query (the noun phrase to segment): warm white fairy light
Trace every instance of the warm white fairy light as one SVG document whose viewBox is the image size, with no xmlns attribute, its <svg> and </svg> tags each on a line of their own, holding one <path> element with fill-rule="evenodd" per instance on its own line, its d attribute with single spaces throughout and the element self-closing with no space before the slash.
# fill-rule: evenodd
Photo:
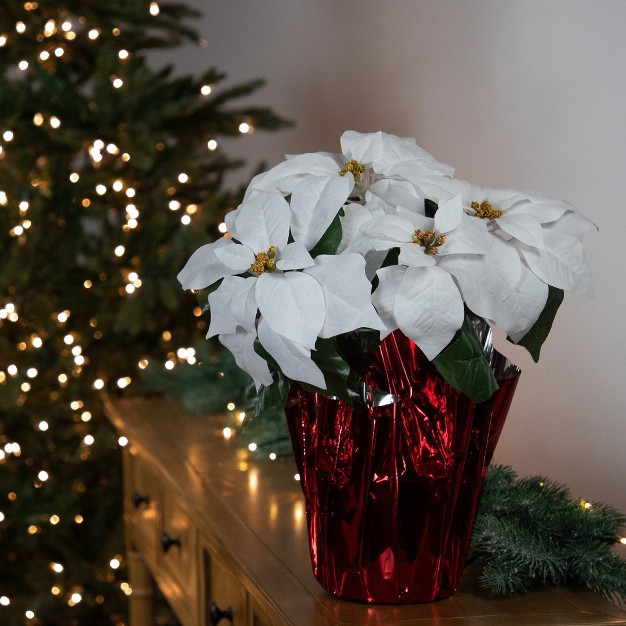
<svg viewBox="0 0 626 626">
<path fill-rule="evenodd" d="M 150 15 L 155 16 L 156 16 L 160 13 L 160 9 L 158 4 L 155 0 L 150 3 L 149 9 Z"/>
<path fill-rule="evenodd" d="M 187 173 L 181 172 L 178 176 L 178 181 L 183 184 L 188 182 L 189 181 L 189 177 Z"/>
<path fill-rule="evenodd" d="M 0 512 L 0 522 L 4 521 L 5 517 L 4 513 Z"/>
<path fill-rule="evenodd" d="M 136 194 L 136 190 L 132 187 L 128 187 L 125 193 L 128 198 L 133 198 Z"/>
<path fill-rule="evenodd" d="M 9 364 L 7 368 L 7 372 L 10 376 L 14 377 L 17 375 L 18 371 L 18 370 L 17 366 L 13 364 Z"/>
<path fill-rule="evenodd" d="M 53 562 L 51 563 L 50 564 L 50 569 L 56 573 L 60 573 L 64 571 L 64 567 L 61 563 Z"/>
<path fill-rule="evenodd" d="M 112 143 L 108 143 L 106 147 L 106 151 L 110 154 L 115 155 L 119 154 L 119 149 L 116 144 Z"/>
<path fill-rule="evenodd" d="M 7 41 L 7 37 L 4 35 L 0 35 L 0 47 L 2 47 L 6 45 Z"/>
<path fill-rule="evenodd" d="M 119 378 L 117 381 L 117 386 L 121 389 L 126 388 L 132 381 L 130 377 L 126 376 L 127 377 Z"/>
<path fill-rule="evenodd" d="M 62 24 L 61 29 L 65 32 L 71 31 L 72 25 L 71 21 L 67 20 Z"/>
<path fill-rule="evenodd" d="M 203 86 L 202 84 L 200 91 L 202 95 L 207 96 L 211 94 L 213 89 L 212 90 L 212 86 L 208 84 L 204 84 Z"/>
<path fill-rule="evenodd" d="M 115 256 L 120 257 L 121 257 L 124 255 L 125 251 L 125 247 L 122 245 L 118 245 L 114 250 L 114 252 Z"/>
<path fill-rule="evenodd" d="M 248 134 L 253 132 L 253 127 L 249 124 L 246 122 L 242 122 L 239 126 L 239 132 L 243 134 Z"/>
<path fill-rule="evenodd" d="M 167 360 L 164 365 L 167 370 L 172 370 L 175 366 L 175 365 L 174 361 L 170 360 Z"/>
<path fill-rule="evenodd" d="M 64 48 L 59 46 L 54 51 L 55 56 L 60 58 L 61 57 L 62 57 L 65 51 Z"/>
<path fill-rule="evenodd" d="M 56 33 L 56 22 L 52 19 L 51 19 L 45 24 L 44 29 L 44 36 L 49 37 Z"/>
<path fill-rule="evenodd" d="M 122 87 L 124 83 L 122 79 L 118 77 L 112 77 L 112 84 L 115 89 L 118 89 Z"/>
<path fill-rule="evenodd" d="M 90 446 L 95 442 L 95 438 L 90 434 L 89 434 L 84 437 L 83 442 L 86 444 L 84 445 Z"/>
<path fill-rule="evenodd" d="M 29 368 L 26 373 L 29 378 L 34 378 L 38 375 L 38 371 L 37 369 L 33 367 L 34 368 Z"/>
<path fill-rule="evenodd" d="M 70 602 L 77 605 L 80 601 L 81 603 L 82 598 L 81 594 L 77 592 L 73 592 L 68 602 L 68 605 Z"/>
<path fill-rule="evenodd" d="M 182 215 L 180 220 L 183 225 L 189 225 L 191 221 L 191 217 L 189 215 L 185 214 L 186 215 Z"/>
<path fill-rule="evenodd" d="M 272 452 L 269 455 L 270 460 L 276 460 L 277 456 L 276 453 Z"/>
<path fill-rule="evenodd" d="M 21 60 L 18 64 L 18 68 L 19 70 L 24 71 L 29 67 L 29 65 L 28 61 L 24 60 Z"/>
<path fill-rule="evenodd" d="M 10 604 L 10 600 L 7 596 L 3 595 L 4 596 L 0 596 L 0 605 L 5 606 L 11 605 Z"/>
<path fill-rule="evenodd" d="M 130 54 L 127 50 L 123 49 L 121 49 L 118 53 L 118 57 L 122 60 L 126 60 L 129 58 Z"/>
<path fill-rule="evenodd" d="M 621 537 L 619 541 L 622 545 L 626 545 L 626 537 Z"/>
<path fill-rule="evenodd" d="M 64 343 L 67 345 L 71 345 L 74 341 L 74 337 L 72 334 L 68 334 L 64 336 Z"/>
<path fill-rule="evenodd" d="M 52 116 L 49 121 L 50 126 L 55 129 L 59 128 L 61 126 L 61 122 L 59 118 L 55 116 Z"/>
<path fill-rule="evenodd" d="M 82 412 L 80 417 L 82 422 L 88 422 L 91 420 L 92 416 L 91 412 L 89 411 L 85 411 L 83 412 Z"/>
<path fill-rule="evenodd" d="M 38 474 L 38 479 L 42 482 L 48 481 L 49 475 L 45 470 L 41 470 Z"/>
<path fill-rule="evenodd" d="M 123 188 L 123 182 L 119 179 L 118 179 L 114 181 L 112 185 L 113 190 L 117 192 L 121 191 Z"/>
<path fill-rule="evenodd" d="M 107 190 L 107 187 L 103 184 L 98 184 L 97 186 L 96 184 L 95 190 L 98 195 L 102 195 L 106 194 Z"/>
<path fill-rule="evenodd" d="M 301 478 L 299 473 L 295 473 L 297 474 L 294 474 L 294 480 L 299 481 L 300 481 Z"/>
<path fill-rule="evenodd" d="M 170 210 L 175 211 L 180 209 L 181 207 L 181 203 L 177 200 L 171 200 L 168 205 Z"/>
<path fill-rule="evenodd" d="M 232 434 L 232 429 L 229 427 L 225 427 L 223 430 L 223 437 L 228 440 L 229 439 L 231 438 Z"/>
<path fill-rule="evenodd" d="M 128 439 L 124 436 L 120 436 L 118 439 L 118 444 L 122 447 L 126 447 L 124 446 L 128 445 Z"/>
<path fill-rule="evenodd" d="M 120 567 L 121 563 L 120 558 L 115 557 L 110 560 L 109 565 L 112 569 L 117 569 Z"/>
<path fill-rule="evenodd" d="M 227 405 L 227 410 L 232 411 L 236 408 L 236 405 L 234 403 L 230 402 Z"/>
<path fill-rule="evenodd" d="M 139 212 L 137 208 L 134 204 L 128 204 L 126 207 L 126 211 L 128 218 L 133 219 L 137 219 L 139 216 Z"/>
<path fill-rule="evenodd" d="M 25 617 L 30 620 L 34 619 L 35 617 L 35 613 L 31 610 L 27 610 L 25 613 Z"/>
<path fill-rule="evenodd" d="M 207 147 L 209 151 L 214 151 L 217 149 L 218 145 L 217 141 L 214 139 L 212 139 L 207 142 Z"/>
<path fill-rule="evenodd" d="M 31 338 L 31 344 L 34 348 L 38 349 L 42 347 L 43 345 L 43 340 L 39 337 L 35 335 L 34 334 Z"/>
<path fill-rule="evenodd" d="M 248 446 L 248 449 L 252 452 L 256 451 L 257 447 L 258 447 L 256 443 L 255 442 L 251 442 Z"/>
<path fill-rule="evenodd" d="M 99 37 L 100 33 L 97 29 L 91 29 L 88 33 L 88 38 L 91 40 L 95 40 Z"/>
<path fill-rule="evenodd" d="M 14 134 L 11 130 L 5 130 L 2 136 L 4 140 L 8 142 L 12 141 L 13 137 L 14 139 Z"/>
<path fill-rule="evenodd" d="M 44 420 L 43 420 L 39 422 L 38 427 L 40 431 L 44 432 L 48 430 L 49 426 L 48 422 Z"/>
<path fill-rule="evenodd" d="M 239 422 L 241 423 L 245 420 L 246 416 L 245 412 L 240 412 L 238 415 Z"/>
<path fill-rule="evenodd" d="M 28 201 L 21 201 L 19 204 L 19 209 L 21 212 L 25 212 L 29 209 L 29 205 Z"/>
<path fill-rule="evenodd" d="M 46 49 L 39 54 L 39 57 L 41 61 L 45 61 L 49 59 L 50 55 L 50 54 Z"/>
<path fill-rule="evenodd" d="M 21 34 L 25 32 L 26 30 L 26 26 L 23 21 L 18 21 L 15 27 L 17 32 Z"/>
<path fill-rule="evenodd" d="M 223 234 L 227 232 L 227 227 L 225 223 L 223 222 L 218 225 L 218 231 Z"/>
<path fill-rule="evenodd" d="M 93 383 L 93 388 L 97 390 L 99 390 L 103 389 L 105 384 L 103 380 L 98 378 Z"/>
</svg>

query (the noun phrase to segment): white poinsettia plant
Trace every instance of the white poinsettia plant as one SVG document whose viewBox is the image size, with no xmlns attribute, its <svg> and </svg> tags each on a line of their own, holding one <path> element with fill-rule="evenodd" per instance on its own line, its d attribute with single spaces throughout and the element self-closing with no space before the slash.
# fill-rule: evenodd
<svg viewBox="0 0 626 626">
<path fill-rule="evenodd" d="M 366 134 L 348 130 L 341 136 L 341 154 L 311 153 L 292 156 L 252 180 L 239 207 L 225 216 L 227 235 L 196 250 L 178 276 L 184 289 L 207 290 L 210 321 L 207 337 L 216 336 L 232 353 L 238 365 L 252 377 L 259 395 L 284 401 L 291 382 L 348 400 L 358 396 L 345 337 L 358 337 L 353 345 L 370 347 L 397 329 L 413 340 L 449 382 L 476 401 L 486 400 L 498 386 L 466 316 L 475 315 L 506 331 L 509 339 L 526 347 L 536 360 L 566 289 L 591 296 L 590 275 L 580 239 L 594 225 L 565 201 L 553 200 L 539 193 L 484 188 L 453 178 L 453 168 L 437 161 L 412 140 L 381 132 Z"/>
</svg>

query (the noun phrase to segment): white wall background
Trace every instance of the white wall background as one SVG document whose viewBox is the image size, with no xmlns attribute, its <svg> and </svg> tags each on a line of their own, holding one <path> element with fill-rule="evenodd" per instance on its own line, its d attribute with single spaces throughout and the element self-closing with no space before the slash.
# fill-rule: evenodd
<svg viewBox="0 0 626 626">
<path fill-rule="evenodd" d="M 570 486 L 573 495 L 608 503 L 626 512 L 626 152 L 626 3 L 622 0 L 367 0 L 281 0 L 217 2 L 194 0 L 205 16 L 195 24 L 209 45 L 177 51 L 173 60 L 180 72 L 192 73 L 211 64 L 228 73 L 230 84 L 257 77 L 267 78 L 267 85 L 250 99 L 256 104 L 266 104 L 298 124 L 293 130 L 255 134 L 227 147 L 254 163 L 264 159 L 270 167 L 286 154 L 320 150 L 336 151 L 343 130 L 384 131 L 413 137 L 437 158 L 456 166 L 456 176 L 484 185 L 534 189 L 571 201 L 600 226 L 600 234 L 590 233 L 585 242 L 596 291 L 595 302 L 576 295 L 567 296 L 537 366 L 519 349 L 508 350 L 524 370 L 495 460 L 512 466 L 522 475 L 540 473 Z"/>
</svg>

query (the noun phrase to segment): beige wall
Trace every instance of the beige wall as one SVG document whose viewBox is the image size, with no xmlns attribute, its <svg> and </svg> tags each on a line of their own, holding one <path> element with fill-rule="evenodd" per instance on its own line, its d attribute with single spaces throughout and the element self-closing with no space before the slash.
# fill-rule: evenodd
<svg viewBox="0 0 626 626">
<path fill-rule="evenodd" d="M 626 512 L 626 200 L 626 4 L 621 0 L 446 0 L 337 1 L 271 0 L 258 2 L 194 0 L 205 16 L 198 26 L 209 45 L 177 54 L 175 61 L 181 71 L 190 72 L 212 63 L 229 74 L 233 83 L 252 77 L 266 77 L 268 85 L 251 100 L 269 105 L 298 123 L 295 129 L 275 134 L 257 133 L 238 142 L 235 150 L 253 162 L 264 159 L 272 166 L 286 153 L 337 149 L 340 133 L 347 128 L 363 131 L 380 130 L 417 137 L 418 144 L 457 168 L 457 176 L 485 185 L 537 189 L 572 202 L 601 226 L 599 234 L 590 234 L 586 241 L 596 292 L 595 302 L 576 295 L 567 297 L 537 366 L 523 353 L 517 359 L 524 372 L 496 457 L 499 462 L 512 465 L 520 474 L 541 473 L 569 485 L 573 495 L 606 502 Z"/>
</svg>

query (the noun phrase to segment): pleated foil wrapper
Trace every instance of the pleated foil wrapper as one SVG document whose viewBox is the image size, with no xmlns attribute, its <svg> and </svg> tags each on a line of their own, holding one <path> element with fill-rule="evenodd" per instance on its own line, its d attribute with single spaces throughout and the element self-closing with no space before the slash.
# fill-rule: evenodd
<svg viewBox="0 0 626 626">
<path fill-rule="evenodd" d="M 518 381 L 520 371 L 493 348 L 490 328 L 479 320 L 474 324 L 500 387 L 488 401 L 475 404 L 467 396 L 452 388 L 413 342 L 398 331 L 387 336 L 378 346 L 363 382 L 364 408 L 351 408 L 346 402 L 292 387 L 286 413 L 305 501 L 313 573 L 323 588 L 337 597 L 369 603 L 402 603 L 429 602 L 449 596 L 455 592 L 466 561 L 481 488 Z M 375 388 L 389 393 L 374 393 Z"/>
</svg>

